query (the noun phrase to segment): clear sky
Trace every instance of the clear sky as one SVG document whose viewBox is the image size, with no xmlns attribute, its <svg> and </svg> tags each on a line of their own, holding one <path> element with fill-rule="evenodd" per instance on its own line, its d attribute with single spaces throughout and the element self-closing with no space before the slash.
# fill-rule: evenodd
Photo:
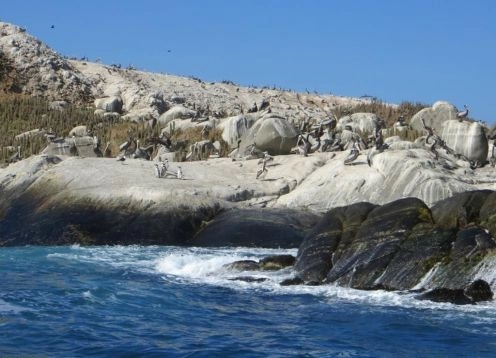
<svg viewBox="0 0 496 358">
<path fill-rule="evenodd" d="M 496 0 L 208 0 L 143 0 L 139 1 L 89 0 L 84 1 L 62 0 L 23 0 L 1 2 L 0 20 L 20 25 L 63 55 L 99 59 L 104 63 L 129 64 L 143 70 L 198 77 L 206 81 L 230 80 L 241 85 L 266 86 L 347 96 L 372 95 L 387 102 L 398 103 L 405 100 L 430 104 L 438 100 L 448 100 L 460 109 L 466 104 L 471 108 L 470 117 L 491 123 L 496 123 Z"/>
</svg>

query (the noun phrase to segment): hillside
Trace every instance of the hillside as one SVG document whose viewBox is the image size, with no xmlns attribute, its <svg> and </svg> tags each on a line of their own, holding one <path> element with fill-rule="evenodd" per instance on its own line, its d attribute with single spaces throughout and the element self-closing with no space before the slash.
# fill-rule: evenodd
<svg viewBox="0 0 496 358">
<path fill-rule="evenodd" d="M 227 80 L 221 83 L 205 82 L 200 79 L 145 72 L 130 68 L 122 68 L 118 65 L 108 65 L 82 60 L 69 59 L 59 54 L 18 26 L 0 22 L 0 124 L 0 160 L 8 160 L 19 144 L 23 149 L 24 157 L 39 153 L 45 145 L 45 141 L 31 136 L 29 141 L 16 137 L 25 132 L 35 130 L 44 133 L 51 129 L 59 136 L 66 136 L 72 128 L 78 125 L 87 125 L 102 143 L 110 142 L 115 156 L 119 144 L 127 138 L 127 133 L 133 132 L 134 136 L 141 139 L 158 134 L 162 128 L 169 127 L 166 112 L 179 106 L 195 114 L 195 118 L 207 119 L 215 125 L 230 117 L 250 112 L 265 105 L 269 105 L 272 112 L 298 127 L 302 121 L 317 123 L 330 118 L 358 112 L 374 112 L 391 125 L 401 114 L 409 118 L 425 105 L 418 104 L 389 105 L 373 100 L 279 90 L 272 88 L 241 87 Z M 148 122 L 153 123 L 159 122 L 159 127 L 150 132 Z M 188 138 L 188 134 L 182 133 L 182 139 Z M 58 113 L 64 108 L 65 114 Z"/>
</svg>

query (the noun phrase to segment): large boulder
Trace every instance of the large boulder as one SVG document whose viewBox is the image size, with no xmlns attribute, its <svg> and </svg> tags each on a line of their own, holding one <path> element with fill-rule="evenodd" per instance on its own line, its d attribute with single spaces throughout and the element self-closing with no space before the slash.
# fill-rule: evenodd
<svg viewBox="0 0 496 358">
<path fill-rule="evenodd" d="M 410 126 L 415 130 L 422 132 L 424 131 L 424 127 L 422 123 L 422 118 L 424 121 L 426 126 L 433 128 L 436 133 L 439 134 L 443 131 L 443 123 L 446 121 L 456 119 L 457 109 L 451 104 L 447 102 L 443 101 L 439 101 L 434 103 L 432 107 L 424 108 L 414 115 L 410 121 Z"/>
<path fill-rule="evenodd" d="M 123 102 L 120 96 L 111 96 L 107 97 L 95 99 L 94 104 L 96 108 L 96 109 L 100 109 L 105 111 L 106 112 L 113 112 L 120 113 L 122 112 Z"/>
<path fill-rule="evenodd" d="M 424 108 L 412 117 L 410 125 L 413 129 L 421 132 L 425 132 L 424 126 L 421 120 L 425 121 L 425 125 L 430 127 L 446 142 L 447 146 L 454 150 L 456 153 L 464 156 L 470 160 L 482 163 L 486 161 L 488 153 L 488 143 L 485 131 L 485 127 L 479 123 L 466 120 L 460 122 L 456 116 L 458 111 L 454 106 L 446 102 L 441 101 L 434 103 L 433 107 Z"/>
<path fill-rule="evenodd" d="M 223 128 L 222 138 L 232 147 L 236 147 L 239 141 L 249 130 L 253 125 L 258 118 L 258 115 L 247 114 L 245 115 L 238 115 L 233 117 L 229 117 L 218 126 Z"/>
<path fill-rule="evenodd" d="M 418 296 L 417 298 L 430 300 L 436 302 L 447 302 L 460 305 L 467 304 L 473 304 L 484 301 L 492 300 L 493 296 L 493 293 L 489 285 L 486 281 L 478 279 L 474 281 L 464 288 L 449 288 L 441 287 L 430 290 Z"/>
<path fill-rule="evenodd" d="M 97 146 L 94 138 L 86 135 L 87 136 L 81 136 L 69 137 L 57 140 L 49 143 L 42 152 L 42 154 L 49 155 L 65 155 L 69 156 L 90 157 L 101 157 L 102 155 Z"/>
<path fill-rule="evenodd" d="M 254 144 L 259 149 L 263 151 L 267 151 L 272 155 L 276 155 L 289 154 L 291 149 L 296 145 L 298 132 L 291 123 L 284 118 L 276 114 L 268 113 L 258 120 L 251 128 L 243 140 L 246 145 Z"/>
<path fill-rule="evenodd" d="M 308 283 L 319 283 L 323 281 L 332 267 L 332 258 L 335 251 L 342 240 L 344 245 L 350 241 L 354 236 L 361 223 L 366 219 L 368 213 L 377 206 L 369 203 L 358 203 L 345 207 L 341 207 L 330 210 L 309 234 L 305 239 L 299 248 L 295 270 L 298 278 Z"/>
<path fill-rule="evenodd" d="M 292 210 L 240 209 L 232 209 L 224 212 L 215 217 L 211 222 L 205 224 L 203 228 L 189 243 L 195 246 L 210 247 L 232 246 L 278 248 L 295 248 L 299 246 L 308 230 L 320 219 L 320 216 L 310 213 L 302 213 L 298 211 Z"/>
<path fill-rule="evenodd" d="M 478 122 L 452 120 L 448 120 L 442 123 L 442 129 L 440 133 L 441 138 L 445 141 L 448 146 L 455 151 L 455 153 L 460 154 L 472 161 L 477 161 L 483 164 L 487 159 L 489 146 L 486 134 L 485 133 L 485 127 Z"/>
<path fill-rule="evenodd" d="M 196 111 L 189 109 L 181 105 L 178 105 L 171 108 L 164 113 L 159 117 L 158 122 L 161 125 L 166 125 L 170 122 L 175 119 L 187 119 L 195 117 L 197 113 Z"/>
<path fill-rule="evenodd" d="M 77 126 L 71 129 L 71 130 L 69 133 L 69 137 L 74 137 L 72 136 L 79 137 L 88 136 L 88 133 L 87 126 L 83 125 L 79 126 Z"/>
<path fill-rule="evenodd" d="M 367 132 L 372 134 L 377 124 L 379 119 L 376 114 L 372 113 L 355 113 L 350 115 L 345 116 L 339 119 L 335 129 L 341 131 L 345 129 L 345 127 L 350 126 L 353 131 L 359 131 L 363 133 Z"/>
<path fill-rule="evenodd" d="M 377 207 L 370 212 L 357 230 L 355 235 L 347 242 L 341 242 L 333 257 L 334 265 L 327 275 L 327 282 L 334 282 L 356 288 L 371 289 L 378 287 L 378 281 L 391 261 L 399 250 L 402 242 L 416 225 L 423 223 L 433 223 L 428 207 L 421 200 L 414 198 L 405 198 Z"/>
<path fill-rule="evenodd" d="M 431 209 L 434 220 L 437 226 L 445 229 L 460 228 L 466 226 L 469 224 L 479 224 L 481 221 L 480 212 L 485 203 L 486 199 L 493 193 L 491 190 L 475 190 L 458 193 L 446 199 L 440 201 L 433 205 Z"/>
</svg>

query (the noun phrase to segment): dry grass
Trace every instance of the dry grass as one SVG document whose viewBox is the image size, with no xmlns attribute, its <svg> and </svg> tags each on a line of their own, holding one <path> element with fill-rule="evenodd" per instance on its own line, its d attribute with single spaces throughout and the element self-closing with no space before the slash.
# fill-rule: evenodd
<svg viewBox="0 0 496 358">
<path fill-rule="evenodd" d="M 6 162 L 15 152 L 14 148 L 20 145 L 23 158 L 39 153 L 47 146 L 47 140 L 43 135 L 27 137 L 18 140 L 14 137 L 20 134 L 35 129 L 51 129 L 60 137 L 65 137 L 74 126 L 86 125 L 88 130 L 100 139 L 103 148 L 110 142 L 111 155 L 116 156 L 119 151 L 119 145 L 131 137 L 139 140 L 145 147 L 147 138 L 160 136 L 160 130 L 157 126 L 153 127 L 148 123 L 144 122 L 140 123 L 127 122 L 120 120 L 113 121 L 94 116 L 93 110 L 89 109 L 71 106 L 64 110 L 50 110 L 48 100 L 16 94 L 8 94 L 4 92 L 0 97 L 0 162 Z M 172 130 L 171 138 L 179 160 L 184 160 L 191 144 L 204 139 L 201 133 L 203 127 L 199 126 L 184 130 Z M 207 139 L 221 142 L 220 156 L 227 155 L 229 148 L 228 144 L 222 140 L 222 130 L 215 128 L 210 131 Z"/>
<path fill-rule="evenodd" d="M 397 106 L 392 106 L 379 100 L 374 100 L 369 102 L 365 102 L 355 106 L 346 106 L 340 107 L 333 111 L 338 119 L 344 116 L 362 112 L 369 113 L 373 113 L 385 121 L 387 127 L 391 127 L 397 121 L 400 116 L 403 116 L 408 123 L 411 117 L 422 109 L 428 107 L 428 105 L 417 102 L 416 103 L 408 102 L 403 102 Z"/>
</svg>

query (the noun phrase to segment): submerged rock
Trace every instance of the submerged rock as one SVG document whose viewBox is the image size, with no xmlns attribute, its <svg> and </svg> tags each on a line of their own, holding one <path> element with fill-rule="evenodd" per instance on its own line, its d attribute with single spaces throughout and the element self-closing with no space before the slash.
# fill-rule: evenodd
<svg viewBox="0 0 496 358">
<path fill-rule="evenodd" d="M 230 263 L 223 266 L 224 268 L 229 270 L 244 271 L 271 271 L 280 270 L 287 267 L 293 266 L 295 261 L 295 257 L 291 255 L 273 255 L 264 258 L 258 261 L 250 260 L 241 260 Z"/>
<path fill-rule="evenodd" d="M 231 278 L 228 280 L 235 281 L 240 281 L 250 283 L 257 283 L 264 282 L 268 280 L 267 278 L 259 277 L 245 276 L 241 276 L 239 277 Z"/>
<path fill-rule="evenodd" d="M 262 270 L 279 270 L 288 267 L 293 266 L 295 262 L 295 257 L 291 255 L 272 255 L 265 258 L 259 261 L 259 265 Z"/>
</svg>

